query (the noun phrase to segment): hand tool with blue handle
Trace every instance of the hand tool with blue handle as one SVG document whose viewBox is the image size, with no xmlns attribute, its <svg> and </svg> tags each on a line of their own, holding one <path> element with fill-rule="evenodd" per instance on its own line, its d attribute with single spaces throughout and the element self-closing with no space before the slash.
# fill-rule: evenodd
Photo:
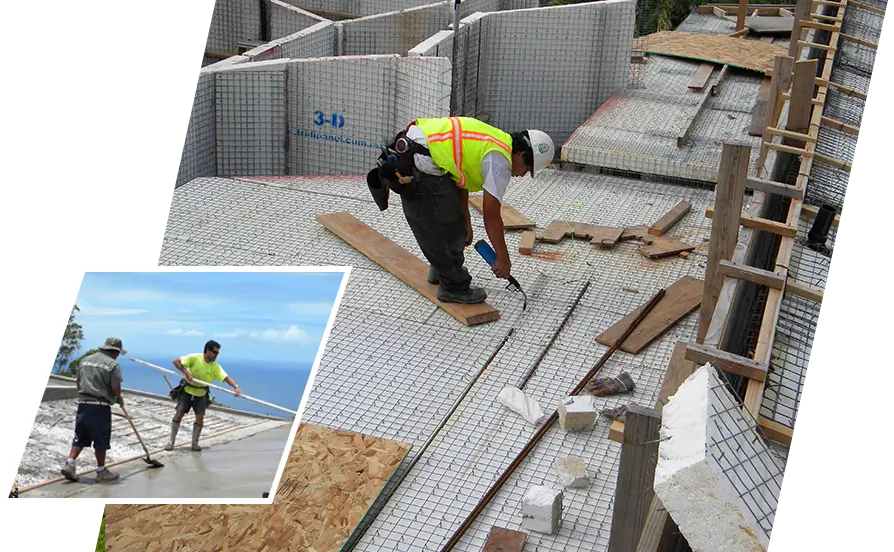
<svg viewBox="0 0 894 552">
<path fill-rule="evenodd" d="M 492 268 L 496 262 L 497 256 L 492 247 L 485 240 L 478 240 L 474 247 L 481 256 Z M 526 310 L 527 302 L 527 296 L 516 279 L 510 275 L 507 278 L 508 282 L 507 289 L 513 288 L 522 294 L 523 298 L 523 310 Z"/>
</svg>

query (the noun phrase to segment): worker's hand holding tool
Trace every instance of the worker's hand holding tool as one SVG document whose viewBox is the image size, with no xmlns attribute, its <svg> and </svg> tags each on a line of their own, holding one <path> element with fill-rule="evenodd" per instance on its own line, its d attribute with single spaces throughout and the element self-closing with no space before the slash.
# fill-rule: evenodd
<svg viewBox="0 0 894 552">
<path fill-rule="evenodd" d="M 242 395 L 241 389 L 238 385 L 234 387 L 234 395 L 237 397 L 243 396 Z"/>
<path fill-rule="evenodd" d="M 124 407 L 124 403 L 123 396 L 119 395 L 116 398 L 116 403 L 122 407 Z"/>
<path fill-rule="evenodd" d="M 507 257 L 498 257 L 492 268 L 493 273 L 499 278 L 503 279 L 507 279 L 510 275 L 511 269 L 511 260 Z"/>
<path fill-rule="evenodd" d="M 191 373 L 188 370 L 184 372 L 185 376 L 188 382 L 193 382 L 194 380 L 194 379 Z"/>
</svg>

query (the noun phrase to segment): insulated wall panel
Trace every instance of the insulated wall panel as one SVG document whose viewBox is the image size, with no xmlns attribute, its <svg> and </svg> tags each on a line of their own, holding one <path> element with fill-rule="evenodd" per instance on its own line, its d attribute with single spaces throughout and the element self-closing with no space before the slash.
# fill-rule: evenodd
<svg viewBox="0 0 894 552">
<path fill-rule="evenodd" d="M 261 6 L 261 0 L 216 0 L 206 45 L 206 49 L 217 52 L 226 53 L 235 53 L 237 41 L 262 41 Z"/>
<path fill-rule="evenodd" d="M 264 0 L 268 3 L 270 27 L 270 38 L 275 39 L 287 36 L 322 22 L 327 21 L 323 18 L 290 5 L 279 0 Z"/>
<path fill-rule="evenodd" d="M 310 10 L 323 10 L 331 12 L 364 16 L 417 7 L 432 3 L 431 0 L 285 0 L 289 3 L 303 9 Z"/>
<path fill-rule="evenodd" d="M 397 131 L 416 118 L 432 118 L 449 116 L 450 90 L 450 62 L 444 58 L 431 58 L 410 57 L 398 59 L 396 78 L 395 122 Z"/>
<path fill-rule="evenodd" d="M 262 69 L 222 71 L 215 73 L 215 115 L 217 174 L 222 175 L 238 176 L 245 175 L 283 175 L 286 170 L 286 147 L 287 135 L 285 89 L 285 68 L 274 67 Z"/>
<path fill-rule="evenodd" d="M 595 110 L 598 91 L 602 38 L 593 31 L 600 28 L 604 12 L 599 4 L 567 9 L 544 9 L 533 12 L 503 12 L 487 15 L 482 22 L 480 49 L 482 53 L 478 75 L 478 115 L 490 123 L 508 132 L 534 127 L 547 132 L 557 143 L 562 141 Z"/>
<path fill-rule="evenodd" d="M 451 20 L 450 11 L 445 1 L 426 6 L 402 11 L 386 13 L 338 23 L 343 26 L 343 41 L 341 54 L 346 55 L 391 54 L 406 55 L 409 50 L 435 33 L 446 28 Z"/>
<path fill-rule="evenodd" d="M 212 73 L 203 71 L 199 76 L 197 87 L 175 186 L 178 187 L 200 176 L 216 176 L 215 146 L 214 137 L 214 77 Z"/>
<path fill-rule="evenodd" d="M 289 67 L 289 125 L 290 141 L 289 154 L 291 174 L 365 174 L 374 164 L 384 141 L 398 131 L 394 124 L 395 89 L 397 56 L 362 56 L 293 61 Z"/>
<path fill-rule="evenodd" d="M 322 57 L 329 57 L 335 55 L 336 27 L 330 22 L 322 22 L 295 33 L 275 40 L 269 43 L 249 51 L 245 54 L 257 61 L 277 59 L 300 59 Z"/>
</svg>

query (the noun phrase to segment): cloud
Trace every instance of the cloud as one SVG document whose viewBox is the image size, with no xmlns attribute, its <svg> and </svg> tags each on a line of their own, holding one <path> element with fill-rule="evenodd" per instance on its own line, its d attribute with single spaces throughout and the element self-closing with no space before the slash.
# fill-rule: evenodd
<svg viewBox="0 0 894 552">
<path fill-rule="evenodd" d="M 242 336 L 245 332 L 241 329 L 237 329 L 230 332 L 217 332 L 213 334 L 214 337 L 221 338 L 236 338 Z"/>
<path fill-rule="evenodd" d="M 312 302 L 297 302 L 288 304 L 287 309 L 291 312 L 298 315 L 311 316 L 317 315 L 322 316 L 329 316 L 334 306 L 334 302 Z"/>
<path fill-rule="evenodd" d="M 148 312 L 144 309 L 131 309 L 107 307 L 95 307 L 89 306 L 80 308 L 80 314 L 87 316 L 122 316 L 140 314 Z"/>
<path fill-rule="evenodd" d="M 193 329 L 185 331 L 181 329 L 172 329 L 167 331 L 168 335 L 185 336 L 190 337 L 201 336 L 205 333 Z"/>
<path fill-rule="evenodd" d="M 254 331 L 249 334 L 250 338 L 277 343 L 279 342 L 303 344 L 309 342 L 309 335 L 303 330 L 294 325 L 284 330 L 268 329 L 262 332 Z"/>
</svg>

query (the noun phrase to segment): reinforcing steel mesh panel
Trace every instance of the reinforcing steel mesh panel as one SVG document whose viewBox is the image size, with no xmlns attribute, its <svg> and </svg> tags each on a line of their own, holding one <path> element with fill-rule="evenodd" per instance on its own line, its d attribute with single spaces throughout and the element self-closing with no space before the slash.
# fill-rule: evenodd
<svg viewBox="0 0 894 552">
<path fill-rule="evenodd" d="M 535 428 L 495 402 L 500 388 L 517 383 L 547 344 L 585 282 L 591 282 L 588 292 L 525 388 L 549 413 L 607 348 L 594 342 L 596 336 L 661 289 L 688 275 L 702 278 L 709 228 L 702 214 L 712 201 L 711 191 L 611 176 L 551 170 L 536 179 L 513 178 L 505 201 L 543 227 L 557 219 L 620 226 L 652 223 L 684 197 L 693 203 L 692 211 L 671 231 L 699 248 L 686 259 L 677 257 L 654 262 L 641 256 L 630 242 L 605 251 L 580 240 L 537 245 L 537 256 L 513 256 L 513 273 L 529 293 L 528 311 L 522 311 L 520 296 L 504 289 L 472 251 L 465 261 L 476 282 L 490 292 L 488 301 L 502 312 L 501 321 L 471 328 L 463 326 L 315 222 L 316 213 L 347 211 L 411 252 L 422 257 L 397 203 L 383 213 L 368 199 L 364 177 L 282 177 L 241 181 L 218 178 L 201 178 L 176 189 L 160 263 L 171 264 L 345 265 L 355 266 L 305 410 L 306 421 L 413 443 L 413 456 L 511 327 L 516 331 L 358 544 L 358 550 L 437 550 L 530 437 Z M 556 426 L 525 462 L 462 541 L 460 550 L 480 550 L 492 524 L 521 528 L 520 498 L 531 484 L 554 484 L 553 461 L 558 453 L 584 457 L 592 479 L 589 488 L 566 492 L 564 521 L 559 535 L 530 535 L 540 550 L 606 549 L 610 530 L 619 446 L 607 438 L 607 418 L 592 432 L 571 435 Z M 654 404 L 675 342 L 694 338 L 698 315 L 691 314 L 637 356 L 618 351 L 601 374 L 630 373 L 638 385 L 633 394 L 598 399 L 601 408 L 631 403 Z M 475 235 L 485 236 L 481 214 L 471 212 Z M 506 232 L 510 251 L 517 251 L 521 232 Z"/>
</svg>

